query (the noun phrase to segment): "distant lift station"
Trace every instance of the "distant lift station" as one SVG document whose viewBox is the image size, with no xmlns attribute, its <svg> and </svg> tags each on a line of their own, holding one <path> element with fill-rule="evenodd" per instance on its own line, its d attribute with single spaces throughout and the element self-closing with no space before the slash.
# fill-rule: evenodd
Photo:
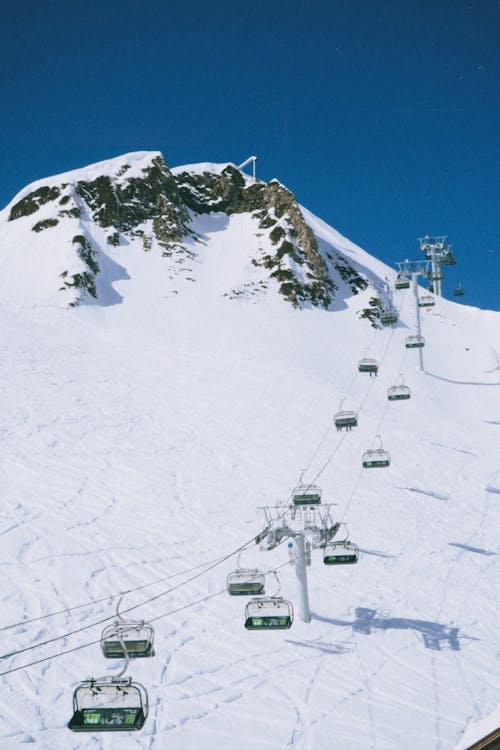
<svg viewBox="0 0 500 750">
<path fill-rule="evenodd" d="M 245 628 L 249 630 L 281 630 L 290 628 L 293 621 L 293 609 L 292 604 L 281 597 L 263 597 L 253 599 L 246 605 L 245 614 Z"/>
<path fill-rule="evenodd" d="M 148 698 L 146 690 L 141 684 L 134 682 L 130 678 L 105 677 L 83 681 L 76 689 L 73 696 L 73 715 L 68 724 L 68 728 L 76 732 L 127 731 L 139 731 L 143 726 L 148 714 Z"/>
<path fill-rule="evenodd" d="M 349 541 L 339 541 L 337 542 L 329 542 L 325 545 L 323 553 L 323 563 L 326 565 L 333 565 L 354 564 L 358 562 L 359 556 L 359 550 L 356 544 Z"/>
</svg>

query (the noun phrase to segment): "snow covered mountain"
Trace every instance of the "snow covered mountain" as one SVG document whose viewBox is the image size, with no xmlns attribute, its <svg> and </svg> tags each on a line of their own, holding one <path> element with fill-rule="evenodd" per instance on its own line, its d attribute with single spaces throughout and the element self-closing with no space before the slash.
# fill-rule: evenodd
<svg viewBox="0 0 500 750">
<path fill-rule="evenodd" d="M 28 185 L 0 214 L 1 410 L 0 521 L 3 648 L 1 661 L 0 734 L 2 750 L 31 746 L 44 750 L 108 748 L 283 750 L 459 750 L 492 728 L 498 714 L 500 636 L 496 627 L 500 602 L 498 525 L 500 518 L 500 315 L 441 300 L 422 314 L 424 372 L 404 340 L 416 328 L 412 290 L 393 293 L 400 319 L 394 328 L 379 327 L 379 313 L 396 273 L 305 210 L 279 182 L 255 183 L 229 165 L 195 165 L 169 170 L 159 153 L 140 152 Z M 244 597 L 229 597 L 224 587 L 244 545 L 239 565 L 280 573 L 281 595 L 297 606 L 295 575 L 286 543 L 264 553 L 253 540 L 265 525 L 260 507 L 287 502 L 303 469 L 305 482 L 316 480 L 362 552 L 357 566 L 325 566 L 319 549 L 313 550 L 308 574 L 312 621 L 306 625 L 297 615 L 290 631 L 254 632 L 244 630 Z M 131 660 L 127 674 L 147 687 L 151 709 L 139 733 L 75 734 L 67 730 L 73 691 L 84 678 L 116 675 L 122 663 L 103 659 L 98 642 L 123 590 L 126 615 L 155 622 L 155 658 Z M 392 457 L 389 469 L 362 469 L 362 452 L 377 444 L 377 434 Z M 341 406 L 358 412 L 358 428 L 337 434 L 332 419 Z M 413 389 L 410 401 L 388 402 L 387 389 L 401 379 Z M 360 357 L 374 357 L 380 365 L 376 379 L 357 372 Z M 277 592 L 272 573 L 266 576 L 267 593 Z"/>
</svg>

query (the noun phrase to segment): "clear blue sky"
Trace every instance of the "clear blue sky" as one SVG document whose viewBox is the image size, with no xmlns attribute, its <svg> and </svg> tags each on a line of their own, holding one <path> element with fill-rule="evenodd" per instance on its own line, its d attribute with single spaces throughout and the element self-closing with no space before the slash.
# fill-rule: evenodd
<svg viewBox="0 0 500 750">
<path fill-rule="evenodd" d="M 1 131 L 0 166 L 0 206 L 4 206 L 17 191 L 33 180 L 133 150 L 161 150 L 170 166 L 203 161 L 241 162 L 252 153 L 258 155 L 258 177 L 279 179 L 296 194 L 299 201 L 358 244 L 389 263 L 418 255 L 417 236 L 446 233 L 460 264 L 447 272 L 446 293 L 460 280 L 467 292 L 463 302 L 500 311 L 500 0 L 335 0 L 307 3 L 294 0 L 109 0 L 22 2 L 4 8 L 0 30 Z"/>
</svg>

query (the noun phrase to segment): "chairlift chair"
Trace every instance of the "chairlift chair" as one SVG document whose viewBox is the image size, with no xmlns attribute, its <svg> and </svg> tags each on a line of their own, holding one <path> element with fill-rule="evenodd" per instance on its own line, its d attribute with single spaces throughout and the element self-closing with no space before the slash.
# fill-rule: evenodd
<svg viewBox="0 0 500 750">
<path fill-rule="evenodd" d="M 306 506 L 317 505 L 321 503 L 322 490 L 319 486 L 315 485 L 300 484 L 292 490 L 292 501 L 294 506 Z"/>
<path fill-rule="evenodd" d="M 460 296 L 464 296 L 464 291 L 460 283 L 453 291 L 453 296 L 457 297 Z"/>
<path fill-rule="evenodd" d="M 229 594 L 233 596 L 253 596 L 265 594 L 265 575 L 257 569 L 239 569 L 230 573 L 227 578 L 226 587 Z"/>
<path fill-rule="evenodd" d="M 410 387 L 402 383 L 402 384 L 389 387 L 387 393 L 387 397 L 389 401 L 407 400 L 411 398 L 411 391 Z"/>
<path fill-rule="evenodd" d="M 247 603 L 245 610 L 245 628 L 248 630 L 281 630 L 290 628 L 293 621 L 293 607 L 291 603 L 278 596 L 273 597 L 266 597 L 256 598 Z"/>
<path fill-rule="evenodd" d="M 356 412 L 352 411 L 339 411 L 334 418 L 335 425 L 338 431 L 344 430 L 349 430 L 358 425 Z"/>
<path fill-rule="evenodd" d="M 116 608 L 117 619 L 103 629 L 100 642 L 102 652 L 105 658 L 136 658 L 151 657 L 155 655 L 153 647 L 154 637 L 154 628 L 143 620 L 125 620 L 120 613 L 120 606 L 125 594 L 123 592 L 118 601 Z"/>
<path fill-rule="evenodd" d="M 364 358 L 359 361 L 358 366 L 358 371 L 364 373 L 368 373 L 372 376 L 376 376 L 378 372 L 378 362 L 374 359 L 368 358 Z"/>
<path fill-rule="evenodd" d="M 425 344 L 425 340 L 423 336 L 415 335 L 411 335 L 406 338 L 405 343 L 406 348 L 422 348 Z"/>
<path fill-rule="evenodd" d="M 437 281 L 442 280 L 443 276 L 442 272 L 440 271 L 430 271 L 427 276 L 427 278 L 431 281 Z"/>
<path fill-rule="evenodd" d="M 386 309 L 381 312 L 380 317 L 380 321 L 382 325 L 394 325 L 398 319 L 398 315 L 397 311 L 390 309 Z"/>
<path fill-rule="evenodd" d="M 323 547 L 323 564 L 328 565 L 353 564 L 358 563 L 359 555 L 359 549 L 356 544 L 346 540 L 343 541 L 329 542 Z"/>
<path fill-rule="evenodd" d="M 435 305 L 435 301 L 433 296 L 431 295 L 425 295 L 418 298 L 418 306 L 421 308 L 427 308 L 432 307 Z"/>
<path fill-rule="evenodd" d="M 125 678 L 111 677 L 85 680 L 78 685 L 73 694 L 73 715 L 67 725 L 69 729 L 75 732 L 128 731 L 139 731 L 143 726 L 148 714 L 148 697 L 146 689 L 139 683 L 133 682 L 131 677 Z"/>
<path fill-rule="evenodd" d="M 363 453 L 362 460 L 362 464 L 363 468 L 379 468 L 388 467 L 390 464 L 390 454 L 383 449 L 382 442 L 380 435 L 376 435 L 380 444 L 378 449 L 370 449 Z"/>
<path fill-rule="evenodd" d="M 395 282 L 395 289 L 398 290 L 407 289 L 410 287 L 410 283 L 409 279 L 403 274 L 401 273 L 397 275 Z"/>
<path fill-rule="evenodd" d="M 441 259 L 441 264 L 451 266 L 456 265 L 456 260 L 452 252 L 448 251 L 449 252 L 445 253 Z"/>
<path fill-rule="evenodd" d="M 101 636 L 101 646 L 102 652 L 105 658 L 123 658 L 127 656 L 132 659 L 135 658 L 152 657 L 156 654 L 153 647 L 154 635 L 154 631 L 152 626 L 148 624 L 143 620 L 139 621 L 128 621 L 121 619 L 115 621 L 104 629 Z"/>
</svg>

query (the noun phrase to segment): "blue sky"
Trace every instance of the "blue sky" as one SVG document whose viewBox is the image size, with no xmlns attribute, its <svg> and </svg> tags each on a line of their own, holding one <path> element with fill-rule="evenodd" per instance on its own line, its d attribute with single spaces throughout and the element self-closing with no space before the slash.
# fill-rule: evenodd
<svg viewBox="0 0 500 750">
<path fill-rule="evenodd" d="M 500 222 L 499 199 L 500 153 L 500 0 L 338 1 L 317 0 L 311 5 L 293 0 L 200 0 L 44 1 L 23 0 L 4 9 L 0 31 L 1 130 L 0 157 L 0 207 L 30 181 L 133 150 L 161 150 L 170 166 L 202 161 L 241 162 L 252 153 L 258 155 L 258 176 L 266 180 L 276 177 L 294 192 L 300 202 L 358 244 L 390 264 L 418 254 L 417 236 L 446 233 L 459 263 L 446 271 L 445 294 L 460 280 L 467 292 L 462 302 L 500 311 Z"/>
</svg>

